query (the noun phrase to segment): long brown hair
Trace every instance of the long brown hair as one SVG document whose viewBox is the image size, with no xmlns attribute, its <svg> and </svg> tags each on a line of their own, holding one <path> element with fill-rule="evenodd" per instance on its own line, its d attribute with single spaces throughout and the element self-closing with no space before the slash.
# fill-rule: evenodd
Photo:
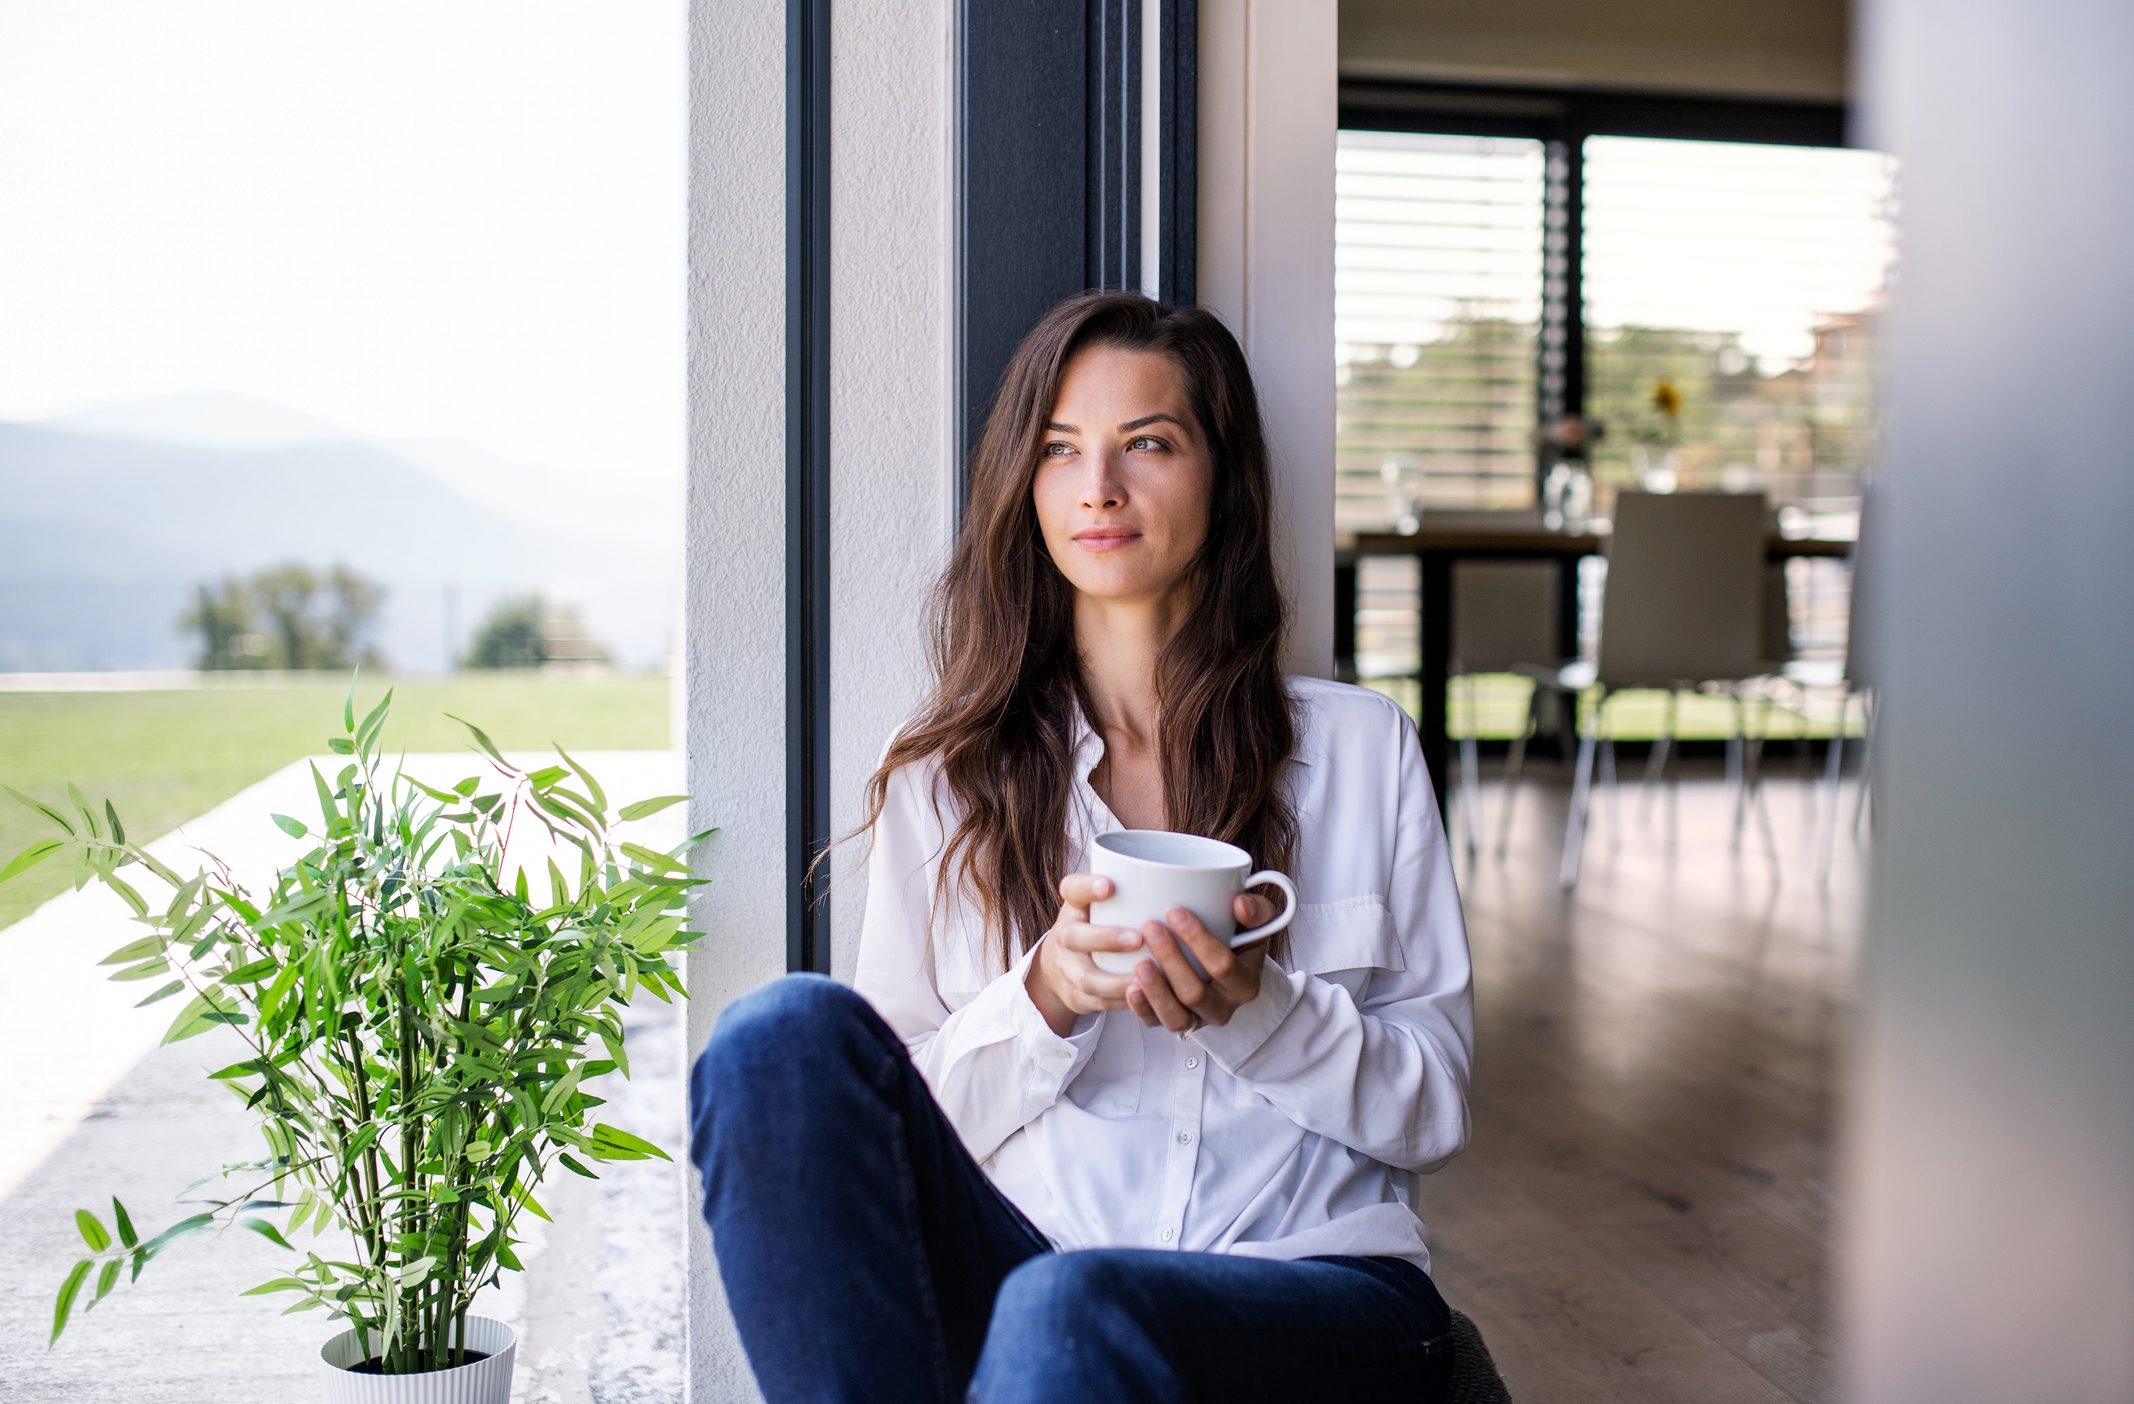
<svg viewBox="0 0 2134 1404">
<path fill-rule="evenodd" d="M 1094 721 L 1073 635 L 1073 589 L 1043 549 L 1032 489 L 1044 433 L 1068 363 L 1083 349 L 1105 347 L 1164 354 L 1179 368 L 1211 460 L 1212 494 L 1206 539 L 1188 566 L 1195 604 L 1161 652 L 1155 678 L 1166 820 L 1173 829 L 1217 837 L 1244 847 L 1261 865 L 1287 869 L 1295 853 L 1297 820 L 1279 780 L 1296 744 L 1297 726 L 1280 668 L 1289 613 L 1273 564 L 1270 473 L 1257 399 L 1244 355 L 1228 330 L 1205 308 L 1167 305 L 1134 293 L 1089 290 L 1058 303 L 1026 335 L 1009 363 L 970 464 L 970 501 L 950 564 L 935 588 L 931 621 L 934 685 L 927 701 L 894 741 L 868 784 L 868 830 L 882 814 L 892 771 L 932 757 L 963 815 L 940 857 L 944 890 L 953 881 L 981 911 L 1001 970 L 1049 930 L 1059 906 L 1058 884 L 1068 870 L 1067 831 L 1076 706 Z M 1286 959 L 1286 931 L 1273 952 Z"/>
</svg>

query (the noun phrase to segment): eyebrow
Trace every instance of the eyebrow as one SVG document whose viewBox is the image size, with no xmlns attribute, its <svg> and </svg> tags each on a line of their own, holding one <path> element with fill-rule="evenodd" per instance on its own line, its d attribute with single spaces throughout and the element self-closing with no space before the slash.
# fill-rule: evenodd
<svg viewBox="0 0 2134 1404">
<path fill-rule="evenodd" d="M 1159 412 L 1118 425 L 1118 432 L 1125 433 L 1159 421 L 1167 421 L 1183 429 L 1188 428 L 1183 421 L 1168 413 Z M 1047 426 L 1048 430 L 1073 434 L 1077 434 L 1081 431 L 1075 426 L 1059 422 L 1050 422 Z"/>
</svg>

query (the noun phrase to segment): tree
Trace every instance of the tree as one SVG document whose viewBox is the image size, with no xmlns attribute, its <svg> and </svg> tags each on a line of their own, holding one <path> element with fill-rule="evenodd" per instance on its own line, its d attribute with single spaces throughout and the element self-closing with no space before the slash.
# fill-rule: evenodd
<svg viewBox="0 0 2134 1404">
<path fill-rule="evenodd" d="M 199 585 L 194 602 L 179 619 L 179 628 L 199 636 L 199 667 L 205 670 L 252 669 L 340 669 L 381 666 L 383 660 L 371 640 L 386 596 L 383 586 L 337 562 L 323 574 L 298 561 L 263 568 L 247 579 L 225 576 L 216 586 Z"/>
<path fill-rule="evenodd" d="M 606 648 L 591 636 L 576 610 L 564 603 L 532 595 L 507 598 L 499 602 L 484 620 L 463 663 L 470 668 L 526 668 L 576 664 L 601 664 L 610 660 Z"/>
<path fill-rule="evenodd" d="M 498 603 L 480 626 L 465 662 L 471 668 L 534 668 L 546 661 L 542 601 L 536 596 L 507 598 Z"/>
</svg>

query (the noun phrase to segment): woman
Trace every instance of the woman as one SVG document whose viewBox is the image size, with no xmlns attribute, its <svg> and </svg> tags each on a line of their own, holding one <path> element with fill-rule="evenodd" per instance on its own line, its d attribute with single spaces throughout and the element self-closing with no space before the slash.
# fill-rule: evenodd
<svg viewBox="0 0 2134 1404">
<path fill-rule="evenodd" d="M 1468 950 L 1442 829 L 1411 723 L 1378 693 L 1279 672 L 1287 612 L 1273 567 L 1269 473 L 1255 395 L 1238 345 L 1212 314 L 1122 293 L 1081 293 L 1049 312 L 1016 351 L 973 460 L 970 512 L 936 600 L 934 692 L 889 745 L 870 785 L 868 889 L 854 989 L 818 975 L 792 974 L 729 1005 L 693 1075 L 693 1148 L 722 1277 L 751 1364 L 767 1400 L 1427 1400 L 1450 1375 L 1450 1324 L 1407 1193 L 1408 1172 L 1438 1165 L 1465 1145 L 1472 1020 Z M 1300 906 L 1288 932 L 1233 952 L 1181 908 L 1137 931 L 1092 925 L 1088 909 L 1109 887 L 1083 870 L 1093 836 L 1120 827 L 1190 831 L 1229 840 L 1296 880 Z M 1141 951 L 1132 975 L 1106 974 L 1092 952 Z M 1241 930 L 1275 914 L 1250 893 L 1235 905 Z"/>
</svg>

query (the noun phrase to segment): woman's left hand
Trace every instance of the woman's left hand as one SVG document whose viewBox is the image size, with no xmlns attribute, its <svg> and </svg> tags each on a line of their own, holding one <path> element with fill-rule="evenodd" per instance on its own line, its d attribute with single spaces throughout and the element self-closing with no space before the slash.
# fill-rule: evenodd
<svg viewBox="0 0 2134 1404">
<path fill-rule="evenodd" d="M 1128 1006 L 1147 1026 L 1161 1025 L 1181 1035 L 1204 1025 L 1224 1025 L 1236 1009 L 1257 998 L 1268 944 L 1264 939 L 1236 949 L 1212 935 L 1189 910 L 1173 907 L 1168 922 L 1149 921 L 1141 930 L 1149 958 L 1138 961 L 1126 995 Z M 1232 904 L 1239 928 L 1246 931 L 1273 919 L 1277 910 L 1266 898 L 1242 893 Z M 1181 942 L 1191 949 L 1209 978 L 1197 976 L 1180 948 Z"/>
</svg>

